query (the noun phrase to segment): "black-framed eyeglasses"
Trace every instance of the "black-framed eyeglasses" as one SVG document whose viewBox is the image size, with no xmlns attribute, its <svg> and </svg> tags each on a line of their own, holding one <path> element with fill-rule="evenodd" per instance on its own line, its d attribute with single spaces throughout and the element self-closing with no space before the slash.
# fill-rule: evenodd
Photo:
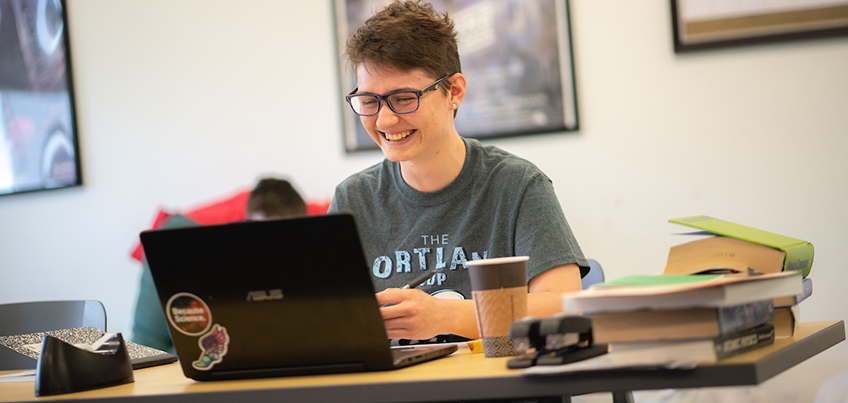
<svg viewBox="0 0 848 403">
<path fill-rule="evenodd" d="M 436 89 L 439 84 L 451 76 L 445 76 L 420 91 L 405 90 L 393 92 L 385 95 L 369 94 L 357 94 L 358 88 L 345 97 L 345 99 L 351 107 L 354 113 L 361 116 L 372 116 L 378 114 L 384 101 L 393 112 L 399 114 L 406 114 L 414 112 L 419 108 L 421 96 L 430 91 Z"/>
</svg>

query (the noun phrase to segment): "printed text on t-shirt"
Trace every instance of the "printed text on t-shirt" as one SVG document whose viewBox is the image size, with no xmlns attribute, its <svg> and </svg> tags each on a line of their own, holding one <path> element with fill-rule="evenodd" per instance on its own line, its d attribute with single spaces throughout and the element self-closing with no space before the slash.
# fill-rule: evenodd
<svg viewBox="0 0 848 403">
<path fill-rule="evenodd" d="M 413 264 L 417 264 L 418 270 L 438 269 L 449 267 L 445 258 L 445 247 L 441 246 L 435 248 L 427 247 L 413 248 L 412 252 L 405 250 L 399 250 L 394 253 L 394 260 L 388 256 L 379 256 L 373 261 L 372 271 L 375 277 L 382 278 L 387 278 L 393 273 L 411 272 Z M 453 247 L 449 270 L 456 270 L 460 265 L 467 270 L 467 255 L 463 247 Z M 421 235 L 424 246 L 444 245 L 448 244 L 449 234 L 440 235 Z M 484 259 L 488 257 L 488 251 L 483 251 L 482 256 L 477 252 L 472 252 L 472 260 Z M 434 266 L 428 268 L 428 263 Z"/>
</svg>

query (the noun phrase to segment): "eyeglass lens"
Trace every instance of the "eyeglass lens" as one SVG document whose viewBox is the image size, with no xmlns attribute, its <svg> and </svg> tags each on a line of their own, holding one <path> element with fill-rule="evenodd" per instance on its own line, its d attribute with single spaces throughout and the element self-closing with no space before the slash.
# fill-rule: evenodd
<svg viewBox="0 0 848 403">
<path fill-rule="evenodd" d="M 412 92 L 401 92 L 388 95 L 385 98 L 390 108 L 397 113 L 409 113 L 417 110 L 419 103 L 419 99 L 416 93 Z M 369 95 L 359 95 L 350 98 L 354 110 L 357 114 L 368 115 L 372 115 L 378 112 L 380 105 L 380 99 L 375 96 Z"/>
</svg>

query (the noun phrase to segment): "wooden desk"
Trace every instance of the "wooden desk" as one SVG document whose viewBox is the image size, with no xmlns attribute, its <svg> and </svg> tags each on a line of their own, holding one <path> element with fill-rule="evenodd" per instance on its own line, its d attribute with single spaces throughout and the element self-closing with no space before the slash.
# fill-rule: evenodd
<svg viewBox="0 0 848 403">
<path fill-rule="evenodd" d="M 791 339 L 779 339 L 772 345 L 691 370 L 624 370 L 589 372 L 551 376 L 522 376 L 520 371 L 506 369 L 507 358 L 486 358 L 463 349 L 446 358 L 394 371 L 347 374 L 207 382 L 196 382 L 183 376 L 179 364 L 172 364 L 134 371 L 135 383 L 91 391 L 41 398 L 34 397 L 34 382 L 0 383 L 0 402 L 51 400 L 75 402 L 94 402 L 102 398 L 128 398 L 132 402 L 200 402 L 207 403 L 241 401 L 246 402 L 321 402 L 334 401 L 357 402 L 391 402 L 452 401 L 552 396 L 612 391 L 758 384 L 845 340 L 844 321 L 802 323 L 797 335 Z"/>
</svg>

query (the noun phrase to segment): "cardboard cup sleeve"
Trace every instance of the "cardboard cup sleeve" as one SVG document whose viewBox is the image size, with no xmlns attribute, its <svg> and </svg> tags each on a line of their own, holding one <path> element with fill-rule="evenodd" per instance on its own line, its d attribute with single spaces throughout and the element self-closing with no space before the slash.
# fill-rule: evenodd
<svg viewBox="0 0 848 403">
<path fill-rule="evenodd" d="M 508 336 L 511 323 L 526 316 L 527 311 L 526 263 L 529 258 L 525 256 L 496 258 L 468 262 L 478 327 L 486 357 L 501 357 L 518 355 L 513 340 Z"/>
<path fill-rule="evenodd" d="M 494 290 L 476 291 L 472 292 L 476 309 L 478 326 L 484 349 L 485 357 L 496 357 L 513 356 L 519 354 L 512 339 L 508 337 L 510 325 L 514 321 L 527 315 L 527 286 Z"/>
</svg>

